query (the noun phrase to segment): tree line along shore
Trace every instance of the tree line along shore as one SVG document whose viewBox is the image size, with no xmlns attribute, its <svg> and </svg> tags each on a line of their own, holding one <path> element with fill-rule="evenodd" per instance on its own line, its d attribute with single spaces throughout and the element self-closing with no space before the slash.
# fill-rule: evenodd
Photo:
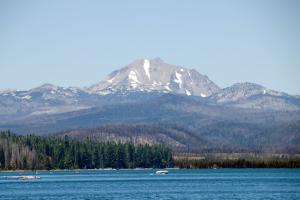
<svg viewBox="0 0 300 200">
<path fill-rule="evenodd" d="M 198 159 L 191 154 L 190 157 L 188 153 L 183 157 L 179 157 L 168 148 L 160 144 L 150 145 L 146 144 L 142 145 L 135 145 L 131 143 L 101 142 L 94 141 L 90 139 L 80 140 L 74 140 L 67 137 L 45 137 L 33 135 L 29 135 L 21 136 L 14 134 L 9 131 L 4 131 L 0 133 L 0 170 L 42 170 L 65 169 L 95 169 L 108 168 L 123 169 L 146 168 L 169 168 L 173 167 L 180 168 L 300 168 L 300 161 L 299 157 L 274 157 L 270 158 L 258 157 L 240 157 L 236 159 L 229 159 L 225 157 L 206 157 Z"/>
<path fill-rule="evenodd" d="M 118 169 L 129 168 L 164 168 L 173 166 L 173 161 L 171 151 L 162 145 L 138 145 L 136 146 L 130 143 L 98 142 L 87 139 L 82 141 L 72 140 L 67 137 L 62 138 L 56 137 L 44 137 L 32 135 L 20 136 L 8 132 L 0 132 L 0 169 L 5 170 L 13 170 L 20 169 L 29 170 L 44 169 L 48 170 L 55 169 L 84 169 L 107 168 L 114 168 Z"/>
</svg>

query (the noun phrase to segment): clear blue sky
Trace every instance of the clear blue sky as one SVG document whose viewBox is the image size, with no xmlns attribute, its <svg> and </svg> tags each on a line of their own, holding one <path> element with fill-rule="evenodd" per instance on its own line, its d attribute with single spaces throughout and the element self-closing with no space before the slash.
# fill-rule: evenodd
<svg viewBox="0 0 300 200">
<path fill-rule="evenodd" d="M 120 68 L 138 58 L 150 58 L 159 57 L 169 63 L 197 69 L 200 73 L 205 74 L 221 87 L 227 87 L 236 82 L 255 82 L 269 88 L 294 94 L 300 94 L 300 0 L 239 0 L 177 1 L 159 0 L 143 1 L 139 0 L 131 1 L 99 1 L 66 1 L 60 0 L 54 1 L 30 1 L 0 0 L 0 88 L 30 89 L 46 82 L 62 86 L 86 86 L 98 82 L 114 69 Z"/>
</svg>

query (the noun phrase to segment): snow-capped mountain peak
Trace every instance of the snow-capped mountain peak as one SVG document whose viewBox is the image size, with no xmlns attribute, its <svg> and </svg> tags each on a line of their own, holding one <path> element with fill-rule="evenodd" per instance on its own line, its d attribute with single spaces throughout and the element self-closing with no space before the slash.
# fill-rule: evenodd
<svg viewBox="0 0 300 200">
<path fill-rule="evenodd" d="M 155 59 L 140 59 L 133 62 L 121 69 L 113 72 L 108 76 L 108 78 L 88 88 L 87 90 L 92 93 L 107 94 L 115 92 L 140 91 L 155 91 L 167 93 L 174 93 L 206 97 L 214 93 L 220 88 L 205 76 L 199 73 L 195 70 L 191 70 L 186 68 L 168 64 L 159 58 Z"/>
</svg>

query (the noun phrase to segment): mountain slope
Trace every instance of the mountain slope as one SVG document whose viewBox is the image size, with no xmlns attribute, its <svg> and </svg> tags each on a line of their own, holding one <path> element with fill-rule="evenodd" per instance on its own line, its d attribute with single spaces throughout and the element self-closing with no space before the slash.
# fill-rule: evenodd
<svg viewBox="0 0 300 200">
<path fill-rule="evenodd" d="M 45 84 L 41 86 L 27 91 L 4 91 L 0 93 L 0 116 L 5 117 L 11 115 L 14 117 L 18 117 L 35 115 L 50 114 L 67 112 L 87 108 L 99 101 L 98 100 L 97 95 L 92 95 L 79 88 L 72 87 L 66 88 L 56 86 L 49 84 Z"/>
<path fill-rule="evenodd" d="M 54 135 L 62 137 L 68 136 L 70 138 L 78 140 L 83 140 L 89 138 L 95 141 L 99 141 L 103 142 L 112 141 L 124 143 L 132 143 L 136 145 L 139 144 L 163 144 L 176 151 L 188 151 L 190 147 L 195 148 L 199 142 L 208 144 L 208 141 L 203 141 L 190 131 L 181 128 L 169 126 L 161 125 L 132 125 L 121 124 L 117 125 L 109 125 L 100 127 L 92 128 L 84 128 L 69 130 L 59 133 Z"/>
<path fill-rule="evenodd" d="M 202 98 L 196 99 L 186 96 L 181 96 L 169 94 L 164 95 L 154 98 L 149 101 L 145 101 L 128 103 L 107 105 L 99 108 L 94 108 L 52 115 L 38 116 L 23 120 L 15 121 L 11 123 L 0 124 L 0 129 L 10 129 L 15 132 L 20 133 L 32 133 L 42 134 L 61 131 L 69 129 L 96 127 L 105 125 L 122 124 L 148 124 L 148 125 L 160 123 L 184 128 L 196 134 L 200 134 L 205 133 L 209 140 L 211 135 L 219 132 L 221 139 L 223 136 L 223 141 L 227 138 L 228 134 L 240 133 L 245 136 L 258 132 L 262 134 L 268 130 L 272 130 L 276 127 L 286 126 L 288 124 L 297 124 L 300 120 L 300 111 L 283 111 L 244 109 L 211 104 Z M 300 135 L 300 130 L 295 129 L 288 134 Z M 283 130 L 282 137 L 286 137 L 286 134 Z M 237 137 L 231 137 L 233 141 Z"/>
<path fill-rule="evenodd" d="M 300 153 L 299 140 L 300 142 L 300 135 L 295 134 L 295 132 L 300 130 L 299 124 L 288 124 L 277 126 L 270 128 L 263 125 L 230 122 L 226 123 L 223 122 L 203 127 L 196 133 L 191 132 L 189 130 L 169 125 L 122 125 L 110 125 L 93 128 L 84 128 L 69 130 L 55 135 L 62 136 L 60 137 L 68 136 L 73 139 L 82 140 L 89 138 L 95 141 L 115 141 L 123 143 L 127 142 L 131 142 L 135 144 L 164 144 L 176 152 L 199 152 L 203 153 L 210 152 L 219 152 L 228 153 L 237 152 L 241 153 L 245 152 L 258 153 Z M 285 138 L 281 137 L 282 133 L 285 133 Z"/>
<path fill-rule="evenodd" d="M 259 109 L 272 110 L 300 110 L 300 102 L 298 98 L 294 96 L 289 95 L 285 93 L 272 90 L 266 88 L 260 85 L 252 83 L 246 83 L 238 83 L 233 85 L 233 86 L 222 89 L 217 92 L 209 97 L 210 100 L 221 105 L 231 106 L 243 108 Z"/>
</svg>

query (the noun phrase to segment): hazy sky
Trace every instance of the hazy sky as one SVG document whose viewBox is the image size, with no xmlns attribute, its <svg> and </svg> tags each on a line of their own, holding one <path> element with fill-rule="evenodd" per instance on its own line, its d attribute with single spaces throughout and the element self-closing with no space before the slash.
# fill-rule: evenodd
<svg viewBox="0 0 300 200">
<path fill-rule="evenodd" d="M 202 1 L 198 0 L 192 1 L 159 0 L 143 1 L 139 0 L 131 1 L 115 1 L 111 0 L 103 1 L 45 1 L 0 0 L 0 88 L 30 89 L 46 82 L 62 86 L 86 86 L 98 82 L 114 69 L 121 68 L 135 59 L 160 57 L 166 62 L 196 69 L 201 73 L 206 75 L 219 86 L 226 87 L 236 82 L 255 82 L 269 88 L 294 94 L 300 94 L 300 0 L 270 0 Z"/>
</svg>

